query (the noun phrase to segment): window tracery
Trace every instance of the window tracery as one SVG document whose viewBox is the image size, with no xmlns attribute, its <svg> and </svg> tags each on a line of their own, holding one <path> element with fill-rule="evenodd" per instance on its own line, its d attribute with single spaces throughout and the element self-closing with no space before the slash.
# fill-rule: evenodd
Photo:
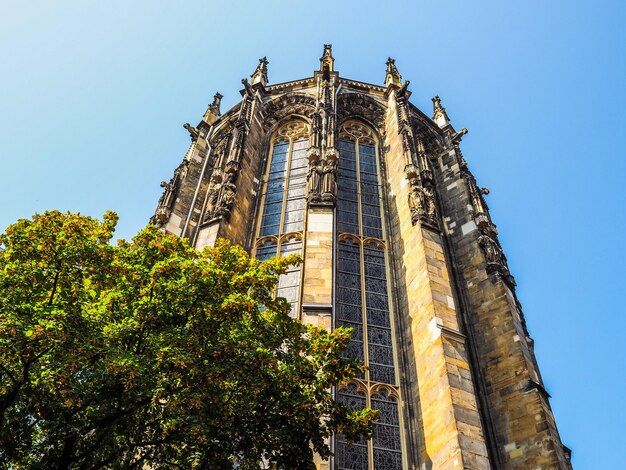
<svg viewBox="0 0 626 470">
<path fill-rule="evenodd" d="M 337 256 L 336 326 L 352 327 L 352 338 L 345 353 L 346 357 L 356 357 L 365 362 L 369 369 L 361 377 L 367 393 L 353 385 L 338 389 L 337 400 L 349 406 L 369 406 L 382 412 L 375 426 L 374 436 L 370 443 L 363 441 L 349 445 L 338 435 L 336 450 L 336 461 L 338 470 L 357 469 L 396 470 L 402 469 L 401 430 L 397 401 L 399 394 L 397 386 L 393 348 L 393 337 L 387 281 L 387 269 L 385 261 L 385 249 L 380 197 L 381 193 L 376 137 L 370 128 L 357 121 L 348 121 L 341 126 L 339 132 L 339 164 L 337 218 L 338 241 Z"/>
<path fill-rule="evenodd" d="M 263 187 L 262 212 L 257 242 L 256 255 L 257 259 L 264 260 L 276 256 L 287 256 L 293 253 L 302 254 L 302 231 L 304 227 L 304 216 L 307 163 L 306 155 L 309 129 L 306 122 L 299 120 L 292 120 L 281 126 L 274 134 L 268 160 L 268 168 Z M 292 305 L 291 316 L 298 316 L 301 266 L 289 268 L 287 272 L 279 277 L 276 295 L 287 299 Z"/>
<path fill-rule="evenodd" d="M 363 439 L 353 443 L 348 444 L 342 434 L 337 435 L 336 452 L 336 469 L 341 470 L 355 469 L 368 469 L 368 443 Z M 359 410 L 367 407 L 366 394 L 353 383 L 349 383 L 342 389 L 338 395 L 337 400 L 352 410 Z"/>
</svg>

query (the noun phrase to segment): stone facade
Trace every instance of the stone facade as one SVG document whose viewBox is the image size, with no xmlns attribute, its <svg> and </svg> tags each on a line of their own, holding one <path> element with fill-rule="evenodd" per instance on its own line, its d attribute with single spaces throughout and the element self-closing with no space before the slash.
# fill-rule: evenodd
<svg viewBox="0 0 626 470">
<path fill-rule="evenodd" d="M 250 80 L 242 80 L 241 102 L 221 115 L 219 92 L 196 127 L 185 125 L 191 136 L 191 146 L 170 182 L 163 182 L 164 191 L 151 222 L 167 231 L 190 239 L 197 248 L 213 244 L 219 236 L 241 245 L 260 258 L 300 251 L 304 265 L 282 277 L 277 291 L 292 303 L 294 317 L 324 327 L 353 326 L 353 347 L 348 350 L 368 363 L 369 371 L 353 383 L 338 386 L 338 398 L 352 406 L 365 405 L 387 410 L 371 442 L 349 445 L 336 438 L 336 459 L 318 463 L 319 468 L 441 469 L 570 469 L 569 450 L 561 443 L 514 284 L 484 197 L 489 191 L 478 186 L 459 148 L 466 129 L 455 131 L 439 98 L 434 97 L 432 119 L 411 104 L 408 88 L 392 59 L 388 60 L 384 86 L 343 79 L 335 69 L 331 46 L 325 46 L 319 68 L 312 77 L 268 86 L 268 60 L 261 59 Z"/>
</svg>

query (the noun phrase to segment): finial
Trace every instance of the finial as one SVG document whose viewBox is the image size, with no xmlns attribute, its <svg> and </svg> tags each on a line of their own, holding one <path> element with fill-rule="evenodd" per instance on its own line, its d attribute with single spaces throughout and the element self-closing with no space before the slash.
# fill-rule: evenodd
<svg viewBox="0 0 626 470">
<path fill-rule="evenodd" d="M 209 125 L 213 124 L 221 114 L 220 109 L 221 99 L 224 97 L 218 92 L 216 92 L 213 98 L 213 102 L 209 105 L 203 117 L 203 121 Z"/>
<path fill-rule="evenodd" d="M 334 69 L 334 59 L 332 55 L 332 44 L 324 44 L 324 49 L 322 57 L 320 59 L 320 71 L 325 72 L 332 72 Z"/>
<path fill-rule="evenodd" d="M 252 85 L 259 83 L 264 87 L 267 85 L 268 81 L 267 70 L 267 66 L 269 63 L 266 57 L 261 58 L 263 59 L 259 59 L 259 64 L 254 72 L 251 76 L 252 81 Z"/>
<path fill-rule="evenodd" d="M 449 125 L 450 125 L 450 121 L 446 112 L 445 108 L 442 106 L 440 97 L 438 96 L 432 97 L 434 113 L 433 118 L 432 118 L 441 129 Z"/>
<path fill-rule="evenodd" d="M 395 60 L 389 57 L 386 63 L 387 67 L 386 69 L 385 86 L 389 86 L 391 85 L 399 87 L 403 86 L 402 85 L 402 78 L 395 64 Z"/>
<path fill-rule="evenodd" d="M 223 97 L 223 95 L 218 92 L 216 92 L 215 96 L 214 94 L 214 99 L 211 105 L 212 106 L 216 108 L 219 112 L 220 103 L 221 105 L 221 100 Z"/>
</svg>

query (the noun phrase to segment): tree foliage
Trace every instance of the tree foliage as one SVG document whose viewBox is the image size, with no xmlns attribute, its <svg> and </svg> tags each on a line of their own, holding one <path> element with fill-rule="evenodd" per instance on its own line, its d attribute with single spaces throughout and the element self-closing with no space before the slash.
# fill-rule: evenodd
<svg viewBox="0 0 626 470">
<path fill-rule="evenodd" d="M 279 275 L 299 260 L 296 256 L 260 262 L 249 257 L 243 249 L 219 240 L 216 247 L 197 252 L 184 240 L 148 226 L 130 242 L 120 241 L 117 246 L 109 244 L 118 218 L 108 211 L 102 220 L 54 211 L 16 222 L 0 238 L 0 460 L 4 468 L 186 468 L 312 468 L 313 451 L 328 458 L 327 438 L 334 432 L 343 432 L 349 439 L 370 433 L 375 413 L 370 410 L 352 411 L 332 399 L 331 387 L 358 374 L 360 365 L 340 357 L 349 339 L 349 330 L 324 331 L 290 319 L 288 302 L 271 296 Z"/>
</svg>

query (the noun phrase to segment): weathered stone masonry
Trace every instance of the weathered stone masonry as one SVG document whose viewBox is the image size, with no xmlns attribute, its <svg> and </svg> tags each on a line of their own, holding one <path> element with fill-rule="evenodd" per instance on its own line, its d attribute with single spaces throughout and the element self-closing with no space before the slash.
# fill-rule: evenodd
<svg viewBox="0 0 626 470">
<path fill-rule="evenodd" d="M 341 78 L 334 65 L 331 46 L 325 46 L 319 68 L 312 77 L 269 86 L 267 58 L 261 59 L 250 80 L 242 79 L 241 101 L 222 115 L 219 92 L 196 127 L 186 124 L 192 142 L 170 181 L 161 183 L 165 190 L 151 221 L 164 230 L 190 239 L 197 248 L 213 244 L 218 237 L 227 238 L 260 257 L 300 251 L 304 266 L 282 277 L 278 290 L 293 304 L 293 316 L 329 329 L 342 324 L 354 327 L 351 351 L 369 364 L 369 372 L 352 383 L 338 386 L 338 399 L 356 406 L 373 406 L 385 410 L 372 441 L 349 446 L 339 438 L 334 442 L 336 457 L 328 462 L 318 461 L 318 468 L 435 469 L 570 469 L 569 450 L 561 443 L 511 274 L 485 199 L 488 190 L 479 187 L 459 148 L 467 129 L 455 131 L 438 96 L 433 99 L 433 117 L 428 117 L 409 101 L 411 93 L 392 59 L 388 59 L 384 86 Z"/>
</svg>

